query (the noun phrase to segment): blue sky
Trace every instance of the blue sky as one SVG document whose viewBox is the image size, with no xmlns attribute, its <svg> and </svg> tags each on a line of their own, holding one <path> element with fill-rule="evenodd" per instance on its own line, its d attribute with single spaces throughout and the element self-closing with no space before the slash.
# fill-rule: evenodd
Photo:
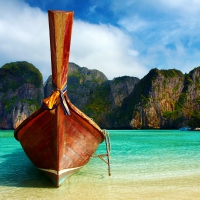
<svg viewBox="0 0 200 200">
<path fill-rule="evenodd" d="M 151 68 L 166 69 L 178 69 L 185 73 L 187 73 L 194 68 L 200 66 L 200 25 L 199 21 L 200 17 L 200 0 L 137 0 L 79 0 L 0 0 L 0 66 L 9 62 L 25 60 L 34 64 L 42 73 L 45 81 L 51 72 L 48 21 L 47 10 L 63 10 L 74 11 L 74 23 L 73 27 L 70 57 L 70 61 L 90 69 L 97 69 L 103 72 L 110 80 L 116 77 L 127 75 L 141 78 L 147 74 Z"/>
</svg>

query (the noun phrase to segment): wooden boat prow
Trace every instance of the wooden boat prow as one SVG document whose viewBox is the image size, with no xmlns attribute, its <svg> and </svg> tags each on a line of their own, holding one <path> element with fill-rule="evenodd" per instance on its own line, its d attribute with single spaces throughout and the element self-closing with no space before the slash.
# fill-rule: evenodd
<svg viewBox="0 0 200 200">
<path fill-rule="evenodd" d="M 45 99 L 44 99 L 42 107 L 30 116 L 16 128 L 14 135 L 16 139 L 20 142 L 26 154 L 35 166 L 41 170 L 52 180 L 56 187 L 58 187 L 63 183 L 66 178 L 85 165 L 90 159 L 100 144 L 106 139 L 106 135 L 96 123 L 71 103 L 67 95 L 67 79 L 70 45 L 73 17 L 73 12 L 57 11 L 48 11 L 50 32 L 51 55 L 52 67 L 52 76 L 53 92 L 51 96 Z M 109 151 L 107 151 L 107 156 L 108 160 L 107 164 L 109 164 Z"/>
</svg>

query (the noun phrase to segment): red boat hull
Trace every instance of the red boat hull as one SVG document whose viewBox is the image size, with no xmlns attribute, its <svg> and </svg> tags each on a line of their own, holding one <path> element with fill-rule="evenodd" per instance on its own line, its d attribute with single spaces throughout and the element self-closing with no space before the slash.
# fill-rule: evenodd
<svg viewBox="0 0 200 200">
<path fill-rule="evenodd" d="M 43 107 L 41 108 L 25 120 L 15 131 L 15 138 L 19 140 L 25 152 L 34 165 L 45 172 L 52 180 L 57 187 L 59 187 L 67 177 L 79 169 L 87 163 L 100 144 L 105 138 L 104 134 L 100 128 L 88 117 L 74 106 L 68 99 L 66 91 L 70 45 L 73 19 L 73 12 L 57 11 L 49 11 L 50 44 L 51 48 L 52 74 L 52 78 L 53 92 L 51 96 L 43 101 Z"/>
<path fill-rule="evenodd" d="M 15 138 L 19 140 L 26 154 L 35 166 L 40 169 L 44 171 L 52 180 L 57 187 L 59 187 L 67 177 L 85 165 L 90 159 L 98 147 L 98 146 L 104 139 L 104 135 L 100 128 L 89 118 L 74 106 L 70 102 L 66 95 L 65 97 L 67 100 L 70 112 L 70 115 L 65 116 L 61 104 L 59 104 L 57 108 L 53 110 L 46 110 L 42 108 L 35 113 L 24 121 L 15 131 Z"/>
</svg>

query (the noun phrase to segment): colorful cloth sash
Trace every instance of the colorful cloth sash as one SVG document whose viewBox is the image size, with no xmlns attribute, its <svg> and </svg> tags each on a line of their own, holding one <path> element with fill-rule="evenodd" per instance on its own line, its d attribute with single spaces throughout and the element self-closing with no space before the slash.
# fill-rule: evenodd
<svg viewBox="0 0 200 200">
<path fill-rule="evenodd" d="M 70 112 L 68 107 L 67 102 L 64 96 L 64 94 L 67 90 L 67 84 L 65 85 L 63 89 L 61 89 L 61 90 L 57 88 L 53 82 L 52 83 L 53 92 L 47 99 L 46 97 L 43 101 L 43 103 L 42 107 L 44 107 L 46 109 L 50 110 L 54 109 L 59 105 L 57 104 L 61 103 L 64 111 L 65 116 L 66 115 L 70 115 Z"/>
</svg>

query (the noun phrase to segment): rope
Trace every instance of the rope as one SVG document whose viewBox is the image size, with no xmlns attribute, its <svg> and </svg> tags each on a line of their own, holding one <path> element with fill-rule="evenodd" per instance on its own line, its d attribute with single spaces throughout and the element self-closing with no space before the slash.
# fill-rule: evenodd
<svg viewBox="0 0 200 200">
<path fill-rule="evenodd" d="M 65 116 L 66 115 L 70 115 L 70 113 L 66 100 L 64 96 L 64 94 L 67 90 L 67 83 L 64 88 L 61 90 L 59 90 L 60 94 L 60 101 L 64 111 Z"/>
<path fill-rule="evenodd" d="M 56 86 L 52 81 L 52 86 L 53 90 L 51 96 L 43 100 L 43 102 L 42 106 L 44 109 L 51 110 L 55 109 L 59 104 L 59 103 L 61 103 L 63 110 L 65 115 L 70 115 L 70 112 L 68 107 L 67 102 L 64 96 L 64 94 L 67 90 L 67 84 L 65 85 L 63 89 L 60 90 L 60 89 L 56 87 Z M 58 101 L 58 98 L 60 98 L 60 102 Z"/>
<path fill-rule="evenodd" d="M 106 137 L 105 138 L 106 147 L 107 155 L 107 159 L 108 171 L 108 175 L 111 176 L 110 165 L 110 156 L 111 146 L 109 132 L 107 130 L 103 130 L 104 133 Z"/>
<path fill-rule="evenodd" d="M 107 130 L 103 130 L 104 135 L 105 137 L 106 153 L 104 154 L 93 155 L 92 157 L 97 157 L 101 159 L 103 161 L 108 165 L 108 175 L 111 176 L 110 163 L 110 159 L 111 145 L 110 141 L 109 132 Z M 106 160 L 102 157 L 106 156 L 107 158 L 107 160 Z"/>
</svg>

